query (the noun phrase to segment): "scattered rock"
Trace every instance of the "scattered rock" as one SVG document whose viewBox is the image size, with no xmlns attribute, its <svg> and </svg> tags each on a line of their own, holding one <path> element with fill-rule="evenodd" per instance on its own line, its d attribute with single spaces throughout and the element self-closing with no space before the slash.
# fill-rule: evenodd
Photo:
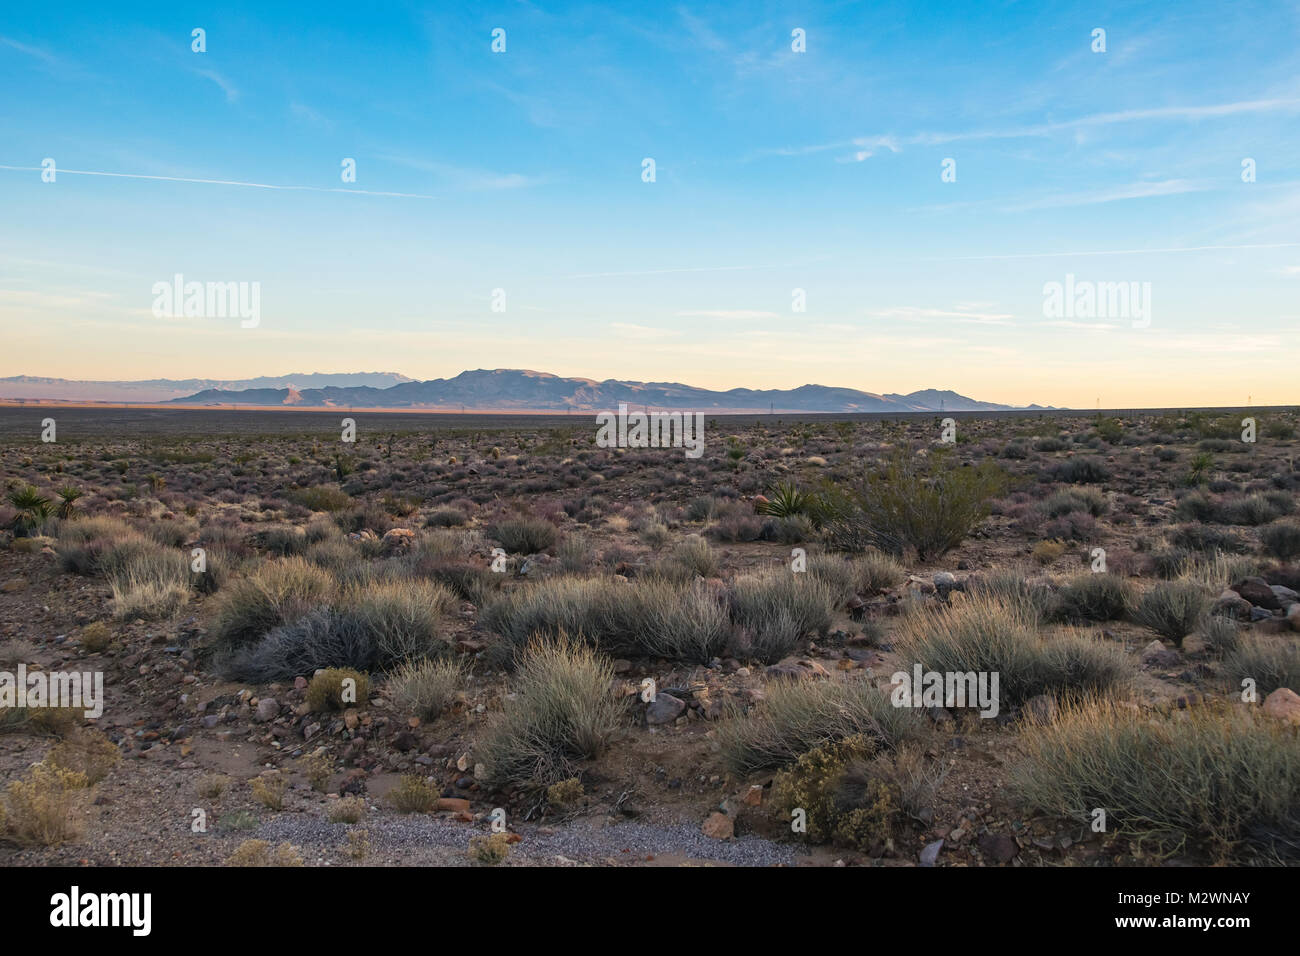
<svg viewBox="0 0 1300 956">
<path fill-rule="evenodd" d="M 701 829 L 705 836 L 719 840 L 731 840 L 734 836 L 734 821 L 724 813 L 714 812 L 704 822 Z"/>
<path fill-rule="evenodd" d="M 268 697 L 260 699 L 256 709 L 255 718 L 258 722 L 263 723 L 269 722 L 278 716 L 280 709 L 280 704 L 273 698 Z"/>
<path fill-rule="evenodd" d="M 661 692 L 656 695 L 655 700 L 648 704 L 646 712 L 647 722 L 653 725 L 665 724 L 670 723 L 683 713 L 686 707 L 685 702 L 670 694 Z"/>
<path fill-rule="evenodd" d="M 978 843 L 979 848 L 984 857 L 996 863 L 1001 864 L 1009 862 L 1019 853 L 1019 847 L 1014 838 L 1005 833 L 999 834 L 986 833 L 979 838 Z"/>
<path fill-rule="evenodd" d="M 944 840 L 940 839 L 925 846 L 919 855 L 919 859 L 921 867 L 931 867 L 935 865 L 938 856 L 944 845 Z"/>
<path fill-rule="evenodd" d="M 1152 640 L 1141 652 L 1141 662 L 1150 667 L 1174 667 L 1181 661 L 1178 653 L 1165 647 L 1160 640 Z"/>
<path fill-rule="evenodd" d="M 1270 610 L 1281 610 L 1281 603 L 1269 584 L 1261 577 L 1249 577 L 1236 584 L 1232 585 L 1231 589 L 1253 605 Z"/>
<path fill-rule="evenodd" d="M 1264 713 L 1274 718 L 1294 724 L 1300 725 L 1300 695 L 1287 688 L 1278 688 L 1268 695 L 1264 702 L 1263 709 Z"/>
</svg>

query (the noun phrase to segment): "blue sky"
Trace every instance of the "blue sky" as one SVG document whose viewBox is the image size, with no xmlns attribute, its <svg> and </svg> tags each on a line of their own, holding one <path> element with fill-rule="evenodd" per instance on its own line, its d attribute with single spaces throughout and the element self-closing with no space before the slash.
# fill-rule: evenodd
<svg viewBox="0 0 1300 956">
<path fill-rule="evenodd" d="M 210 377 L 381 369 L 429 379 L 479 367 L 529 367 L 566 375 L 682 381 L 710 387 L 791 387 L 810 382 L 888 392 L 940 386 L 992 401 L 1088 406 L 1294 403 L 1300 285 L 1300 4 L 870 4 L 319 4 L 291 13 L 282 5 L 122 5 L 106 20 L 102 5 L 11 6 L 0 23 L 0 187 L 0 319 L 8 342 L 0 372 L 84 378 Z M 152 287 L 179 272 L 188 280 L 260 282 L 261 320 L 155 317 Z M 1149 282 L 1149 316 L 1046 316 L 1044 283 Z M 342 159 L 356 159 L 356 183 L 340 181 Z M 193 28 L 205 29 L 207 52 L 191 51 Z M 56 182 L 41 182 L 43 159 L 55 159 Z M 493 29 L 505 29 L 506 52 L 491 51 Z M 806 31 L 806 52 L 791 50 L 793 29 Z M 1242 182 L 1244 159 L 1255 160 L 1256 182 Z M 505 312 L 491 310 L 493 289 L 505 290 Z M 642 181 L 644 158 L 656 161 L 655 182 Z M 805 290 L 806 312 L 793 311 L 793 289 Z M 1093 52 L 1096 28 L 1105 29 L 1106 52 Z M 941 180 L 946 159 L 955 160 L 956 181 Z"/>
</svg>

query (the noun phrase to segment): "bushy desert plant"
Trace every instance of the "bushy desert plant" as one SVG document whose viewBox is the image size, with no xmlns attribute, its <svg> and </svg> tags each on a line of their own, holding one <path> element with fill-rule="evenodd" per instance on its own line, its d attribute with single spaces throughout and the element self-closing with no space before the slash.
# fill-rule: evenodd
<svg viewBox="0 0 1300 956">
<path fill-rule="evenodd" d="M 1030 808 L 1089 825 L 1095 808 L 1106 809 L 1108 830 L 1156 853 L 1197 852 L 1219 862 L 1261 857 L 1276 862 L 1300 859 L 1300 820 L 1295 811 L 1294 795 L 1300 791 L 1300 748 L 1296 747 L 1294 729 L 1242 707 L 1195 707 L 1175 721 L 1154 719 L 1138 711 L 1102 701 L 1065 707 L 1054 722 L 1027 727 L 1021 742 L 1025 757 L 1014 773 L 1014 786 Z"/>
<path fill-rule="evenodd" d="M 1052 612 L 1056 619 L 1071 623 L 1098 622 L 1121 619 L 1129 613 L 1134 601 L 1133 587 L 1126 579 L 1107 573 L 1084 572 L 1071 578 L 1057 593 Z"/>
<path fill-rule="evenodd" d="M 910 548 L 924 561 L 939 555 L 960 543 L 989 512 L 988 502 L 1004 488 L 1006 478 L 997 466 L 987 462 L 977 467 L 961 467 L 947 455 L 937 452 L 925 458 L 900 450 L 879 469 L 852 483 L 828 488 L 823 497 L 828 539 L 835 548 L 859 552 L 871 546 L 899 558 Z"/>
<path fill-rule="evenodd" d="M 389 676 L 388 692 L 395 705 L 426 719 L 435 719 L 451 705 L 465 678 L 464 668 L 459 662 L 422 660 L 409 662 L 401 666 Z"/>
<path fill-rule="evenodd" d="M 1210 602 L 1208 595 L 1197 585 L 1187 582 L 1158 583 L 1143 595 L 1133 610 L 1133 618 L 1135 622 L 1151 629 L 1180 647 L 1187 634 L 1192 633 L 1209 610 Z"/>
<path fill-rule="evenodd" d="M 726 765 L 738 774 L 780 767 L 822 744 L 861 734 L 891 749 L 903 742 L 921 740 L 927 730 L 923 719 L 915 709 L 894 707 L 886 694 L 864 682 L 785 681 L 769 685 L 764 701 L 748 714 L 734 713 L 717 727 L 717 736 Z"/>
<path fill-rule="evenodd" d="M 536 640 L 527 645 L 514 680 L 515 697 L 506 699 L 504 709 L 476 748 L 476 754 L 482 758 L 490 785 L 526 784 L 544 787 L 575 776 L 576 762 L 601 755 L 624 716 L 624 706 L 612 693 L 613 670 L 608 661 L 589 648 L 560 635 L 549 641 Z"/>
</svg>

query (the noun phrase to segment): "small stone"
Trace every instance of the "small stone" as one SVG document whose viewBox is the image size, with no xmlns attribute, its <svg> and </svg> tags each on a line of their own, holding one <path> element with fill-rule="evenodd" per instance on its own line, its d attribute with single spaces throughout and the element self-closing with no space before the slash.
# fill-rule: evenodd
<svg viewBox="0 0 1300 956">
<path fill-rule="evenodd" d="M 1175 652 L 1165 647 L 1161 641 L 1153 640 L 1143 649 L 1140 656 L 1143 664 L 1152 667 L 1174 667 L 1180 662 L 1180 656 Z"/>
<path fill-rule="evenodd" d="M 255 718 L 258 722 L 263 723 L 269 722 L 277 717 L 279 713 L 280 707 L 277 701 L 273 698 L 268 697 L 259 700 L 256 709 Z"/>
<path fill-rule="evenodd" d="M 456 813 L 468 812 L 470 808 L 470 801 L 467 799 L 442 797 L 437 800 L 436 809 L 440 811 L 450 811 Z"/>
<path fill-rule="evenodd" d="M 1008 834 L 993 834 L 989 833 L 980 837 L 978 844 L 981 853 L 988 859 L 999 864 L 1008 862 L 1018 855 L 1019 847 L 1015 840 Z"/>
<path fill-rule="evenodd" d="M 758 807 L 762 805 L 763 790 L 763 786 L 755 784 L 750 786 L 747 791 L 744 798 L 744 803 L 748 806 Z"/>
<path fill-rule="evenodd" d="M 919 859 L 921 867 L 931 867 L 935 865 L 939 853 L 943 847 L 945 842 L 942 838 L 925 846 L 919 855 Z"/>
<path fill-rule="evenodd" d="M 734 838 L 734 821 L 725 814 L 716 811 L 706 819 L 701 828 L 704 835 L 716 840 L 728 840 Z"/>
</svg>

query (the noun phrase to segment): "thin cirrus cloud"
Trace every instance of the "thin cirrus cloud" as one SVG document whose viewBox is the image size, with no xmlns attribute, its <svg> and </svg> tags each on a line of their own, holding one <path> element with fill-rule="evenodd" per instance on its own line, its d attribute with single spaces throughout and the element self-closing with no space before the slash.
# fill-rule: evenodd
<svg viewBox="0 0 1300 956">
<path fill-rule="evenodd" d="M 679 317 L 711 318 L 729 320 L 779 319 L 779 314 L 771 311 L 755 310 L 745 310 L 684 310 L 674 313 Z"/>
<path fill-rule="evenodd" d="M 861 162 L 886 149 L 892 153 L 901 153 L 905 146 L 934 146 L 967 141 L 1040 138 L 1077 130 L 1138 122 L 1167 121 L 1194 121 L 1249 114 L 1300 112 L 1300 98 L 1269 98 L 1237 101 L 1219 104 L 1179 106 L 1126 110 L 1092 114 L 1067 120 L 1018 126 L 960 131 L 926 131 L 904 136 L 885 134 L 858 137 L 844 141 L 762 150 L 757 154 L 792 157 L 851 147 L 853 152 L 839 162 Z"/>
</svg>

